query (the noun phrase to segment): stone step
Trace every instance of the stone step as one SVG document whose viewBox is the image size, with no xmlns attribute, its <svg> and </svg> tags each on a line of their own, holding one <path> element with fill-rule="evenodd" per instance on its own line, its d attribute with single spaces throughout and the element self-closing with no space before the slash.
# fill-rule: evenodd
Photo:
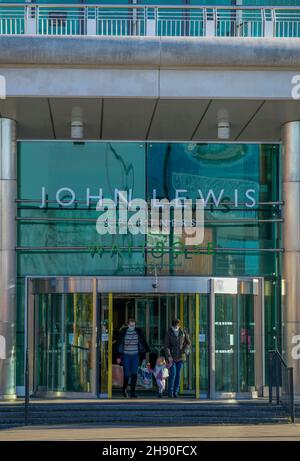
<svg viewBox="0 0 300 461">
<path fill-rule="evenodd" d="M 163 400 L 144 403 L 137 401 L 124 399 L 124 401 L 116 403 L 111 402 L 79 403 L 40 403 L 30 402 L 29 407 L 41 411 L 58 410 L 63 411 L 71 409 L 77 410 L 84 409 L 94 409 L 103 410 L 108 409 L 113 410 L 117 409 L 127 411 L 133 409 L 147 409 L 152 410 L 154 406 L 161 410 L 163 409 L 176 410 L 180 409 L 192 411 L 193 410 L 207 410 L 216 411 L 221 410 L 240 411 L 238 410 L 248 411 L 252 409 L 256 409 L 260 411 L 263 409 L 272 411 L 275 408 L 281 408 L 281 405 L 270 405 L 267 403 L 256 404 L 231 403 L 227 404 L 219 403 L 210 404 L 194 402 L 193 404 L 178 403 L 174 401 Z M 13 405 L 7 404 L 0 404 L 0 411 L 20 411 L 24 409 L 24 404 Z"/>
<path fill-rule="evenodd" d="M 155 408 L 151 409 L 147 408 L 122 409 L 113 409 L 109 408 L 95 409 L 96 408 L 87 409 L 83 408 L 79 409 L 70 408 L 66 410 L 58 409 L 48 409 L 48 411 L 36 409 L 30 407 L 28 412 L 31 416 L 38 415 L 46 415 L 54 414 L 52 415 L 77 414 L 81 415 L 94 414 L 131 414 L 132 416 L 140 414 L 145 415 L 149 414 L 156 415 L 162 414 L 171 416 L 180 415 L 195 415 L 193 416 L 202 415 L 213 415 L 220 416 L 229 414 L 234 415 L 270 415 L 285 414 L 285 412 L 282 408 L 266 409 L 250 409 L 247 411 L 240 409 L 220 409 L 216 410 L 206 409 L 184 409 L 180 408 L 176 409 L 165 409 Z M 24 409 L 21 411 L 0 411 L 0 418 L 8 417 L 12 415 L 17 416 L 22 416 L 24 413 Z"/>
<path fill-rule="evenodd" d="M 279 405 L 269 405 L 266 401 L 229 403 L 225 402 L 215 403 L 198 402 L 151 401 L 147 402 L 129 401 L 124 401 L 118 402 L 89 402 L 85 403 L 63 402 L 59 403 L 45 402 L 31 402 L 28 409 L 28 419 L 30 424 L 38 425 L 53 424 L 83 424 L 97 423 L 103 425 L 108 424 L 137 425 L 157 425 L 161 424 L 165 425 L 220 424 L 271 424 L 284 423 L 289 421 L 284 409 Z M 11 425 L 24 425 L 24 404 L 5 404 L 0 404 L 0 427 Z"/>
<path fill-rule="evenodd" d="M 81 418 L 37 418 L 32 420 L 28 420 L 30 425 L 46 425 L 81 424 L 96 424 L 105 425 L 107 424 L 118 425 L 118 424 L 135 426 L 138 425 L 171 425 L 176 426 L 181 425 L 188 426 L 186 425 L 229 424 L 287 424 L 288 420 L 285 418 L 265 418 L 261 417 L 249 418 L 234 418 L 230 417 L 224 418 L 215 418 L 211 417 L 183 419 L 179 418 L 176 419 L 172 418 L 160 418 L 146 417 L 133 419 L 128 417 L 126 418 L 118 418 L 114 417 L 108 418 L 85 418 L 84 420 Z M 0 426 L 1 428 L 14 425 L 15 426 L 23 426 L 25 421 L 11 419 L 7 421 L 0 421 Z"/>
</svg>

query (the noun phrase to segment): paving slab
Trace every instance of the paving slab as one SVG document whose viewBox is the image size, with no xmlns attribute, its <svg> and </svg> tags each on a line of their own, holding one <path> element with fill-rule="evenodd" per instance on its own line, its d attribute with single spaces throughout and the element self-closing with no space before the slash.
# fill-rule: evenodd
<svg viewBox="0 0 300 461">
<path fill-rule="evenodd" d="M 295 424 L 280 425 L 226 426 L 216 426 L 164 427 L 163 431 L 158 427 L 141 426 L 137 427 L 127 427 L 115 425 L 102 427 L 98 427 L 94 425 L 68 426 L 43 426 L 25 427 L 5 429 L 0 430 L 0 441 L 83 441 L 149 441 L 153 440 L 158 441 L 190 441 L 188 440 L 202 441 L 300 441 L 300 422 Z"/>
</svg>

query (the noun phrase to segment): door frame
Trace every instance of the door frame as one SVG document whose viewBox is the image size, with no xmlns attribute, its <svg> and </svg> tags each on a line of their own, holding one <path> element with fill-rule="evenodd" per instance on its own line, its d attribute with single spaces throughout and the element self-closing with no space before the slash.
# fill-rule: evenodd
<svg viewBox="0 0 300 461">
<path fill-rule="evenodd" d="M 97 398 L 99 386 L 99 345 L 100 337 L 98 329 L 98 294 L 108 294 L 111 314 L 109 327 L 112 333 L 112 313 L 113 293 L 119 293 L 129 294 L 136 293 L 142 293 L 146 295 L 157 294 L 209 294 L 209 398 L 220 398 L 245 397 L 245 392 L 240 396 L 233 393 L 223 394 L 216 393 L 214 387 L 214 346 L 214 293 L 235 294 L 236 290 L 241 289 L 254 295 L 255 329 L 255 385 L 258 395 L 262 395 L 264 384 L 264 302 L 263 277 L 220 277 L 174 276 L 91 276 L 25 276 L 25 354 L 28 345 L 29 359 L 29 390 L 32 395 L 35 391 L 35 334 L 34 295 L 44 293 L 93 293 L 93 324 L 92 357 L 93 369 L 91 393 L 47 393 L 48 396 L 79 398 Z M 196 355 L 201 360 L 199 353 L 199 345 L 197 340 Z M 197 311 L 201 308 L 199 304 L 199 296 L 196 296 Z M 201 391 L 198 378 L 196 388 L 196 393 Z M 111 383 L 107 395 L 107 398 L 111 396 Z M 111 375 L 112 364 L 109 364 L 109 374 Z M 26 371 L 24 366 L 24 377 Z"/>
</svg>

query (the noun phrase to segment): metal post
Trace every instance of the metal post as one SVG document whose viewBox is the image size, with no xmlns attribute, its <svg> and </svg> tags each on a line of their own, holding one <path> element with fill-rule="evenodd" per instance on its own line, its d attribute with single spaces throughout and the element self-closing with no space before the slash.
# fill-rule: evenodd
<svg viewBox="0 0 300 461">
<path fill-rule="evenodd" d="M 207 11 L 206 7 L 204 10 L 205 28 L 205 36 L 208 37 L 214 37 L 216 34 L 217 13 L 216 9 L 211 10 Z"/>
<path fill-rule="evenodd" d="M 37 27 L 38 7 L 34 5 L 29 5 L 25 7 L 24 27 L 25 31 L 24 29 L 25 34 L 34 35 L 38 34 L 37 33 Z"/>
<path fill-rule="evenodd" d="M 182 328 L 184 328 L 184 294 L 182 293 L 180 293 L 180 319 Z M 180 394 L 183 394 L 184 386 L 184 372 L 183 369 L 180 378 Z"/>
<path fill-rule="evenodd" d="M 149 10 L 150 9 L 146 8 L 146 35 L 149 36 L 156 36 L 157 34 L 158 14 L 158 9 L 156 8 L 154 8 L 154 17 L 152 18 L 149 12 Z"/>
<path fill-rule="evenodd" d="M 86 8 L 85 12 L 86 16 L 85 15 L 86 25 L 86 35 L 97 35 L 97 18 L 98 8 Z"/>
<path fill-rule="evenodd" d="M 269 354 L 269 402 L 271 405 L 272 401 L 272 388 L 273 384 L 272 379 L 272 354 Z"/>
<path fill-rule="evenodd" d="M 109 293 L 108 296 L 108 332 L 109 336 L 108 341 L 108 398 L 112 398 L 112 347 L 113 325 L 113 293 Z"/>
<path fill-rule="evenodd" d="M 195 366 L 196 372 L 196 399 L 200 398 L 200 346 L 199 342 L 200 324 L 200 297 L 199 293 L 196 293 L 196 297 L 195 302 L 196 306 L 195 319 L 195 351 L 195 358 L 196 362 Z"/>
<path fill-rule="evenodd" d="M 289 382 L 289 391 L 290 397 L 289 395 L 290 405 L 290 412 L 291 420 L 294 424 L 295 420 L 295 412 L 294 395 L 294 391 L 293 372 L 293 368 L 291 367 L 290 366 L 287 370 Z"/>
<path fill-rule="evenodd" d="M 300 395 L 300 369 L 299 360 L 293 357 L 292 351 L 297 343 L 297 337 L 300 333 L 300 273 L 299 269 L 300 259 L 300 235 L 299 231 L 300 213 L 300 121 L 287 122 L 282 129 L 283 159 L 283 173 L 282 184 L 284 207 L 283 206 L 284 220 L 282 228 L 283 232 L 283 245 L 285 250 L 283 254 L 283 277 L 285 288 L 284 295 L 282 299 L 283 305 L 283 322 L 284 328 L 283 333 L 284 341 L 283 350 L 285 354 L 285 361 L 289 367 L 293 367 L 295 371 L 295 391 L 296 395 Z"/>
<path fill-rule="evenodd" d="M 29 293 L 29 279 L 27 276 L 25 279 L 25 303 L 24 322 L 24 326 L 25 340 L 24 345 L 25 355 L 24 360 L 25 364 L 24 375 L 24 386 L 25 392 L 24 409 L 24 413 L 25 425 L 29 424 L 28 423 L 28 410 L 30 395 L 30 391 L 29 362 L 29 340 L 28 329 L 29 309 L 28 305 L 29 305 L 28 301 Z"/>
<path fill-rule="evenodd" d="M 280 374 L 279 373 L 280 369 L 280 365 L 278 357 L 276 355 L 275 371 L 276 369 L 276 402 L 278 406 L 280 403 L 280 385 L 279 378 Z"/>
<path fill-rule="evenodd" d="M 29 384 L 29 358 L 28 345 L 26 349 L 25 360 L 25 398 L 24 405 L 25 421 L 25 425 L 29 424 L 28 423 L 28 413 L 30 397 Z"/>
<path fill-rule="evenodd" d="M 132 25 L 131 34 L 134 36 L 138 35 L 137 34 L 137 30 L 138 30 L 137 26 L 138 14 L 138 10 L 134 8 L 132 11 Z M 133 0 L 132 2 L 133 4 L 137 4 L 137 0 Z"/>
<path fill-rule="evenodd" d="M 270 18 L 268 18 L 267 11 L 264 9 L 262 9 L 261 12 L 261 17 L 263 29 L 263 36 L 266 37 L 273 37 L 273 25 L 272 16 L 270 20 Z"/>
<path fill-rule="evenodd" d="M 15 219 L 16 211 L 17 187 L 17 165 L 16 142 L 16 125 L 15 121 L 9 119 L 1 118 L 0 121 L 0 275 L 0 383 L 0 399 L 10 399 L 15 397 L 16 391 L 16 365 L 15 361 L 16 349 L 15 327 L 16 319 L 16 255 L 15 251 L 16 243 L 16 223 Z"/>
<path fill-rule="evenodd" d="M 214 399 L 215 395 L 216 373 L 215 367 L 216 365 L 215 348 L 215 297 L 213 279 L 211 279 L 210 282 L 209 306 L 209 371 L 209 397 Z"/>
</svg>

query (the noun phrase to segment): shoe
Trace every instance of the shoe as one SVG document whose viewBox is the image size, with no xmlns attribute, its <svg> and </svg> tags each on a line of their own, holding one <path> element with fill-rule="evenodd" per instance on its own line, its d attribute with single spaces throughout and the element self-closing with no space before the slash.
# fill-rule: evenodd
<svg viewBox="0 0 300 461">
<path fill-rule="evenodd" d="M 158 398 L 162 398 L 162 393 L 158 393 Z"/>
<path fill-rule="evenodd" d="M 174 394 L 173 396 L 174 398 L 178 398 L 178 394 Z"/>
<path fill-rule="evenodd" d="M 132 393 L 131 391 L 130 398 L 138 398 L 136 394 L 137 393 Z"/>
<path fill-rule="evenodd" d="M 173 394 L 169 393 L 168 396 L 168 398 L 173 398 Z"/>
<path fill-rule="evenodd" d="M 128 393 L 127 389 L 123 389 L 123 394 L 124 398 L 128 398 L 129 396 L 128 397 Z"/>
</svg>

